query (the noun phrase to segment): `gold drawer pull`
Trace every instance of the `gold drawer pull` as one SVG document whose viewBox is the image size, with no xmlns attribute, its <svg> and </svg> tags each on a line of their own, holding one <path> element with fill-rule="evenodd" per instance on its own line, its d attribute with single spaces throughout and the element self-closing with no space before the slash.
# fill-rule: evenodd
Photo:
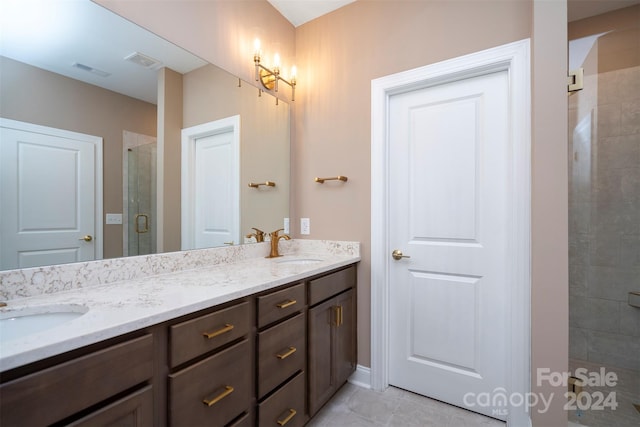
<svg viewBox="0 0 640 427">
<path fill-rule="evenodd" d="M 209 400 L 205 399 L 204 398 L 203 403 L 210 407 L 224 398 L 230 394 L 235 390 L 232 386 L 225 386 L 225 391 L 222 392 L 222 393 L 215 397 Z"/>
<path fill-rule="evenodd" d="M 213 338 L 220 335 L 230 331 L 235 327 L 231 324 L 224 324 L 226 325 L 222 328 L 218 330 L 209 333 L 205 332 L 204 331 L 203 336 L 209 339 Z"/>
<path fill-rule="evenodd" d="M 286 358 L 288 357 L 297 351 L 298 350 L 294 347 L 289 347 L 289 349 L 286 353 L 282 354 L 277 354 L 276 357 L 281 360 Z"/>
<path fill-rule="evenodd" d="M 291 300 L 277 304 L 277 307 L 283 309 L 281 308 L 286 308 L 291 306 L 297 303 L 297 301 L 295 300 Z"/>
<path fill-rule="evenodd" d="M 335 326 L 341 326 L 343 323 L 343 307 L 341 306 L 334 306 L 335 314 Z"/>
<path fill-rule="evenodd" d="M 278 425 L 283 426 L 289 422 L 297 413 L 298 412 L 294 409 L 289 409 L 289 413 L 287 416 L 287 417 L 282 420 L 278 420 L 277 423 Z"/>
</svg>

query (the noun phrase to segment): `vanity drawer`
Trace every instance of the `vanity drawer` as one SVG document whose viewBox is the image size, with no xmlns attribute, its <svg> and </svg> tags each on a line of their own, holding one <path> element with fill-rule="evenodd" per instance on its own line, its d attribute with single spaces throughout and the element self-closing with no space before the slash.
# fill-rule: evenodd
<svg viewBox="0 0 640 427">
<path fill-rule="evenodd" d="M 258 328 L 262 328 L 289 315 L 302 310 L 305 305 L 305 289 L 304 282 L 279 291 L 263 296 L 257 297 L 258 315 Z"/>
<path fill-rule="evenodd" d="M 262 397 L 297 372 L 305 368 L 306 358 L 306 313 L 301 313 L 296 316 L 258 334 L 258 398 Z"/>
<path fill-rule="evenodd" d="M 335 295 L 345 290 L 356 286 L 356 266 L 351 266 L 345 269 L 337 271 L 309 282 L 309 306 L 314 305 Z"/>
<path fill-rule="evenodd" d="M 151 386 L 148 386 L 143 389 L 133 393 L 124 398 L 81 419 L 68 425 L 67 427 L 92 427 L 96 426 L 109 427 L 133 426 L 140 427 L 153 427 L 153 391 Z"/>
<path fill-rule="evenodd" d="M 170 327 L 170 352 L 171 368 L 175 367 L 193 358 L 208 352 L 248 334 L 250 329 L 250 302 L 244 302 L 234 306 L 184 322 L 174 325 Z"/>
<path fill-rule="evenodd" d="M 225 425 L 237 417 L 248 409 L 251 401 L 251 379 L 252 373 L 249 341 L 245 340 L 227 349 L 178 372 L 169 376 L 169 418 L 171 427 L 182 426 L 211 425 L 218 426 Z"/>
<path fill-rule="evenodd" d="M 286 425 L 288 427 L 298 427 L 305 425 L 305 378 L 304 371 L 300 373 L 279 390 L 259 405 L 259 427 L 277 427 Z"/>
<path fill-rule="evenodd" d="M 0 426 L 15 426 L 48 425 L 54 423 L 150 379 L 153 374 L 153 339 L 151 335 L 145 335 L 69 361 L 4 384 L 0 388 Z"/>
</svg>

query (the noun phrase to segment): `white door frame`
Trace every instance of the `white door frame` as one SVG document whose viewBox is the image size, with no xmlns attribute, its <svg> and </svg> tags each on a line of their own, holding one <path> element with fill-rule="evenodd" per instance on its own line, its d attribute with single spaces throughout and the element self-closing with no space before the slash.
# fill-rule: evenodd
<svg viewBox="0 0 640 427">
<path fill-rule="evenodd" d="M 230 117 L 183 129 L 182 134 L 181 173 L 181 250 L 193 249 L 195 245 L 194 237 L 195 225 L 195 165 L 196 139 L 204 137 L 233 131 L 233 173 L 235 177 L 233 185 L 233 200 L 231 208 L 234 212 L 232 217 L 234 222 L 234 229 L 239 230 L 240 226 L 240 114 Z"/>
<path fill-rule="evenodd" d="M 376 390 L 383 390 L 389 386 L 388 366 L 389 360 L 389 264 L 391 260 L 388 231 L 389 209 L 389 98 L 396 94 L 499 71 L 507 71 L 509 76 L 509 104 L 511 152 L 510 156 L 508 198 L 511 219 L 507 225 L 509 238 L 507 251 L 512 257 L 508 272 L 508 282 L 513 284 L 507 297 L 510 322 L 507 326 L 508 394 L 517 393 L 524 397 L 530 390 L 530 252 L 531 158 L 530 41 L 526 39 L 520 41 L 377 79 L 372 81 L 371 222 L 371 387 Z M 527 406 L 509 407 L 508 425 L 530 425 L 530 415 Z"/>
<path fill-rule="evenodd" d="M 104 245 L 103 236 L 103 138 L 95 136 L 56 128 L 3 118 L 0 117 L 0 127 L 19 130 L 27 132 L 38 133 L 64 138 L 79 140 L 93 144 L 94 148 L 94 190 L 95 200 L 94 204 L 95 214 L 95 220 L 94 241 L 95 239 L 94 256 L 95 260 L 99 260 L 103 258 L 103 249 Z"/>
</svg>

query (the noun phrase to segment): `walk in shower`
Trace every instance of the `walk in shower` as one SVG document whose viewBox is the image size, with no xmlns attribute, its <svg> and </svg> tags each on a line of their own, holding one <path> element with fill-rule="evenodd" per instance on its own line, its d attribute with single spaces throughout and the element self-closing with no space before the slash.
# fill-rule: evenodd
<svg viewBox="0 0 640 427">
<path fill-rule="evenodd" d="M 638 427 L 640 423 L 640 380 L 640 307 L 635 307 L 629 297 L 629 292 L 640 292 L 640 4 L 569 23 L 569 44 L 570 70 L 582 68 L 584 72 L 584 88 L 569 95 L 569 224 L 570 338 L 569 351 L 571 372 L 581 368 L 583 376 L 612 372 L 618 378 L 605 384 L 588 381 L 582 387 L 583 395 L 569 405 L 569 421 L 593 427 Z"/>
<path fill-rule="evenodd" d="M 157 143 L 154 137 L 124 131 L 123 180 L 124 209 L 123 238 L 123 254 L 128 256 L 156 253 L 156 209 Z"/>
</svg>

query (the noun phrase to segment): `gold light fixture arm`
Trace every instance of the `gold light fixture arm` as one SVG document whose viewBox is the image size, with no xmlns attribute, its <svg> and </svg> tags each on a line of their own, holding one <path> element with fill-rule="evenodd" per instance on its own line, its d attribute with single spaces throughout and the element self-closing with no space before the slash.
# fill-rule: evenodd
<svg viewBox="0 0 640 427">
<path fill-rule="evenodd" d="M 337 180 L 345 182 L 348 180 L 348 177 L 344 176 L 337 176 L 335 177 L 321 178 L 317 177 L 315 178 L 315 182 L 323 184 L 325 181 L 333 180 Z"/>
<path fill-rule="evenodd" d="M 276 183 L 271 181 L 267 181 L 263 183 L 254 183 L 252 182 L 248 184 L 249 187 L 254 188 L 258 188 L 261 186 L 275 187 L 276 185 Z"/>
<path fill-rule="evenodd" d="M 290 86 L 292 90 L 291 101 L 295 101 L 295 89 L 297 82 L 294 74 L 289 81 L 281 76 L 279 65 L 271 69 L 261 64 L 261 55 L 257 52 L 254 53 L 255 75 L 255 80 L 261 82 L 262 86 L 268 90 L 273 90 L 274 92 L 278 92 L 279 86 L 279 80 Z"/>
</svg>

